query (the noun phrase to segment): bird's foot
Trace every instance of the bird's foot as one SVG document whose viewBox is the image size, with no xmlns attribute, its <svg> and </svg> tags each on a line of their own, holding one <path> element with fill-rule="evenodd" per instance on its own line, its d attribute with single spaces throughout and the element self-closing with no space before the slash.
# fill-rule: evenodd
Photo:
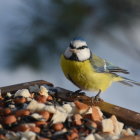
<svg viewBox="0 0 140 140">
<path fill-rule="evenodd" d="M 94 100 L 97 101 L 101 100 L 100 99 L 100 97 L 98 93 L 95 97 L 94 95 Z"/>
<path fill-rule="evenodd" d="M 101 91 L 100 89 L 96 96 L 92 97 L 91 96 L 91 101 L 92 103 L 100 101 L 102 101 L 104 100 L 100 98 L 100 95 Z"/>
<path fill-rule="evenodd" d="M 102 99 L 101 98 L 97 96 L 93 96 L 92 98 L 91 96 L 91 103 L 94 104 L 94 102 L 99 102 L 104 100 Z"/>
<path fill-rule="evenodd" d="M 85 92 L 81 92 L 83 91 L 79 89 L 80 90 L 77 90 L 73 93 L 77 96 L 81 96 L 87 94 Z"/>
</svg>

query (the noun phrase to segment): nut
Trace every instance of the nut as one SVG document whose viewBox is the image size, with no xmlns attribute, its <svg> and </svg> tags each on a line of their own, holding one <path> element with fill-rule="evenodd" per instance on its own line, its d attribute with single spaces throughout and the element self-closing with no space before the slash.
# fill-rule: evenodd
<svg viewBox="0 0 140 140">
<path fill-rule="evenodd" d="M 14 128 L 14 131 L 19 131 L 24 132 L 28 130 L 29 132 L 29 128 L 30 129 L 28 125 L 23 124 L 21 125 L 20 125 Z"/>
<path fill-rule="evenodd" d="M 39 127 L 35 126 L 29 126 L 29 130 L 35 132 L 35 133 L 39 133 L 41 131 Z"/>
<path fill-rule="evenodd" d="M 57 124 L 53 124 L 53 128 L 55 131 L 59 131 L 63 129 L 64 127 L 65 126 L 61 123 L 55 123 Z"/>
<path fill-rule="evenodd" d="M 35 125 L 37 126 L 45 125 L 49 124 L 45 121 L 37 121 L 33 123 L 37 124 Z"/>
<path fill-rule="evenodd" d="M 43 118 L 47 120 L 45 121 L 48 121 L 50 117 L 50 113 L 47 111 L 42 111 L 38 114 L 42 115 Z"/>
<path fill-rule="evenodd" d="M 118 121 L 115 115 L 112 115 L 110 119 L 111 119 L 113 123 L 114 129 L 113 131 L 115 135 L 120 135 L 121 132 L 123 128 L 124 124 Z"/>
<path fill-rule="evenodd" d="M 0 101 L 4 99 L 1 95 L 0 97 Z"/>
<path fill-rule="evenodd" d="M 71 131 L 72 132 L 78 133 L 78 132 L 77 128 L 72 128 Z"/>
<path fill-rule="evenodd" d="M 21 98 L 18 97 L 14 99 L 14 102 L 17 104 L 22 104 L 26 102 L 26 98 L 25 97 L 21 97 Z"/>
<path fill-rule="evenodd" d="M 12 112 L 10 108 L 5 108 L 3 111 L 4 116 L 5 115 L 8 115 L 12 113 L 10 112 Z"/>
<path fill-rule="evenodd" d="M 82 120 L 81 122 L 82 116 L 79 114 L 75 114 L 74 117 L 74 121 L 76 125 L 82 125 Z"/>
<path fill-rule="evenodd" d="M 103 120 L 102 116 L 102 113 L 99 108 L 100 107 L 95 106 L 92 106 L 92 113 L 91 117 L 93 121 L 97 121 L 101 122 L 102 118 Z"/>
<path fill-rule="evenodd" d="M 67 140 L 74 140 L 78 138 L 79 137 L 78 134 L 79 133 L 73 132 L 69 135 L 67 135 Z"/>
<path fill-rule="evenodd" d="M 6 140 L 6 137 L 2 134 L 0 134 L 0 140 Z"/>
<path fill-rule="evenodd" d="M 112 135 L 114 128 L 113 123 L 111 119 L 105 119 L 103 120 L 102 121 L 102 131 L 104 132 L 111 133 Z"/>
<path fill-rule="evenodd" d="M 81 102 L 77 101 L 74 102 L 79 111 L 80 114 L 82 114 L 88 111 L 89 107 L 89 106 Z"/>
<path fill-rule="evenodd" d="M 24 124 L 20 125 L 15 128 L 14 127 L 14 131 L 18 131 L 16 132 L 20 131 L 23 132 L 28 131 L 32 131 L 36 133 L 39 133 L 40 132 L 40 128 L 36 126 L 31 126 L 27 124 Z"/>
<path fill-rule="evenodd" d="M 38 95 L 38 97 L 37 95 L 35 99 L 39 102 L 42 103 L 45 103 L 47 101 L 47 97 L 43 95 Z"/>
<path fill-rule="evenodd" d="M 44 96 L 48 97 L 48 91 L 46 87 L 42 86 L 41 85 L 39 93 L 40 95 L 44 95 Z"/>
<path fill-rule="evenodd" d="M 30 114 L 30 111 L 26 109 L 22 109 L 24 110 L 17 110 L 15 113 L 15 115 L 16 117 L 27 116 Z"/>
<path fill-rule="evenodd" d="M 52 101 L 53 100 L 52 96 L 49 95 L 47 98 L 47 101 Z"/>
<path fill-rule="evenodd" d="M 16 122 L 17 120 L 15 116 L 14 115 L 10 115 L 4 118 L 4 123 L 8 125 Z"/>
<path fill-rule="evenodd" d="M 26 98 L 31 96 L 29 90 L 27 89 L 20 89 L 22 90 L 18 90 L 14 95 L 14 97 L 23 96 L 21 97 L 26 97 Z"/>
</svg>

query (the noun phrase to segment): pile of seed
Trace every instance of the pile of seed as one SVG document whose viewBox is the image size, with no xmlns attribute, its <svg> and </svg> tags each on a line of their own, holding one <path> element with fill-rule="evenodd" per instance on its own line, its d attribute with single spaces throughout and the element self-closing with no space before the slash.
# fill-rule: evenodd
<svg viewBox="0 0 140 140">
<path fill-rule="evenodd" d="M 50 92 L 46 87 L 43 86 L 39 87 L 30 87 L 29 89 L 25 89 L 19 90 L 13 94 L 8 93 L 4 95 L 0 95 L 0 139 L 15 140 L 20 140 L 21 138 L 25 140 L 78 140 L 76 139 L 85 140 L 106 140 L 104 139 L 112 140 L 131 135 L 135 135 L 131 128 L 124 128 L 124 124 L 118 121 L 114 115 L 109 118 L 106 118 L 97 106 L 89 106 L 79 101 L 69 102 L 63 101 L 51 96 L 49 93 Z"/>
</svg>

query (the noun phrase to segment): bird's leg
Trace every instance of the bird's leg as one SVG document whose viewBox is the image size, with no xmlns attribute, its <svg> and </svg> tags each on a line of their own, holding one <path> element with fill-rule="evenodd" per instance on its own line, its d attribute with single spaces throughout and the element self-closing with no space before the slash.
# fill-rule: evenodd
<svg viewBox="0 0 140 140">
<path fill-rule="evenodd" d="M 77 90 L 73 93 L 76 94 L 77 96 L 80 95 L 85 95 L 85 92 L 81 92 L 83 91 L 80 89 L 78 90 Z"/>
<path fill-rule="evenodd" d="M 94 103 L 94 101 L 98 101 L 103 100 L 99 98 L 101 97 L 99 97 L 101 92 L 100 88 L 99 91 L 96 96 L 92 97 L 91 101 L 92 100 L 91 102 Z"/>
<path fill-rule="evenodd" d="M 94 97 L 97 102 L 100 98 L 100 96 L 101 90 L 99 88 L 99 91 L 95 97 Z"/>
</svg>

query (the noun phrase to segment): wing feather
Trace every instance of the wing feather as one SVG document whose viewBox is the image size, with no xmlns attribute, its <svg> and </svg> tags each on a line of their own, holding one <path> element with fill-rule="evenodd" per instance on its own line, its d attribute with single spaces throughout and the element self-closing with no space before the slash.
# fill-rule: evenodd
<svg viewBox="0 0 140 140">
<path fill-rule="evenodd" d="M 112 64 L 113 63 L 108 62 L 104 59 L 100 58 L 102 57 L 96 56 L 94 53 L 92 57 L 90 60 L 92 65 L 96 72 L 103 73 L 101 72 L 114 73 L 123 73 L 127 74 L 130 73 L 126 70 Z"/>
</svg>

